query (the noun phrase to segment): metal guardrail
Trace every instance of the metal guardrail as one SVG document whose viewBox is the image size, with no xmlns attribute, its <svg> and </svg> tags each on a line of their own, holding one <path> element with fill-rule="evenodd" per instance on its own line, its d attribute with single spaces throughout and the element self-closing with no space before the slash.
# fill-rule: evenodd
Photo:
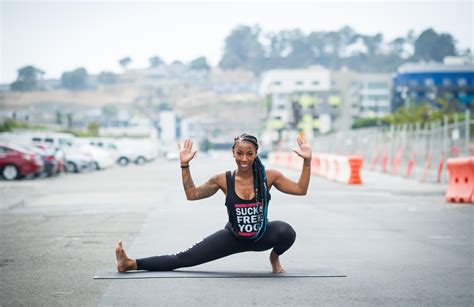
<svg viewBox="0 0 474 307">
<path fill-rule="evenodd" d="M 423 127 L 419 124 L 384 127 L 365 128 L 316 137 L 313 141 L 313 148 L 318 152 L 346 155 L 358 154 L 364 157 L 364 168 L 374 170 L 427 182 L 440 182 L 445 183 L 449 180 L 446 168 L 446 159 L 451 157 L 466 156 L 474 156 L 474 144 L 472 132 L 474 124 L 474 120 L 470 120 L 470 113 L 468 109 L 464 120 L 449 124 L 447 116 L 441 122 L 433 122 Z"/>
</svg>

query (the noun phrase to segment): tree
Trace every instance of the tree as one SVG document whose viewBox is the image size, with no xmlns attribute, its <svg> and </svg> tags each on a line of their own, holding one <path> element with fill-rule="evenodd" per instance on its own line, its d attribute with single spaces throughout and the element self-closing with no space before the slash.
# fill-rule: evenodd
<svg viewBox="0 0 474 307">
<path fill-rule="evenodd" d="M 18 69 L 18 75 L 17 80 L 10 85 L 10 89 L 13 91 L 30 91 L 34 90 L 38 88 L 38 82 L 42 77 L 45 73 L 45 72 L 33 66 L 29 65 Z"/>
<path fill-rule="evenodd" d="M 245 26 L 239 26 L 233 29 L 229 36 L 225 40 L 225 45 L 223 57 L 219 63 L 219 67 L 226 69 L 246 68 L 258 73 L 264 66 L 264 50 L 262 45 L 259 41 L 260 33 L 261 32 L 260 27 L 257 25 L 253 27 Z"/>
<path fill-rule="evenodd" d="M 451 55 L 456 55 L 456 52 L 453 37 L 449 34 L 444 33 L 439 35 L 431 28 L 429 28 L 420 34 L 420 35 L 416 40 L 414 44 L 415 49 L 414 60 L 420 60 L 442 62 L 444 57 Z"/>
<path fill-rule="evenodd" d="M 190 62 L 190 68 L 193 70 L 206 70 L 206 71 L 210 70 L 210 67 L 207 61 L 206 57 L 199 57 Z"/>
<path fill-rule="evenodd" d="M 445 57 L 447 56 L 456 55 L 456 50 L 454 42 L 454 38 L 449 34 L 443 33 L 439 35 L 436 46 L 435 50 L 433 50 L 432 56 L 435 61 L 442 62 Z"/>
<path fill-rule="evenodd" d="M 120 66 L 125 70 L 130 63 L 131 65 L 132 59 L 129 57 L 125 57 L 119 60 L 119 62 Z"/>
<path fill-rule="evenodd" d="M 380 48 L 383 41 L 383 35 L 380 33 L 375 34 L 377 35 L 371 36 L 363 35 L 361 36 L 367 49 L 368 53 L 369 56 L 373 56 L 379 53 Z"/>
<path fill-rule="evenodd" d="M 351 27 L 345 26 L 336 31 L 311 32 L 308 36 L 299 29 L 285 30 L 264 35 L 265 40 L 260 41 L 261 32 L 258 25 L 253 27 L 242 25 L 233 29 L 226 38 L 224 52 L 218 66 L 224 69 L 250 69 L 258 74 L 264 70 L 279 68 L 302 68 L 317 64 L 333 69 L 344 67 L 360 72 L 394 72 L 401 65 L 409 61 L 442 61 L 445 56 L 456 54 L 455 41 L 450 34 L 438 34 L 431 29 L 423 32 L 417 39 L 412 29 L 403 37 L 396 38 L 388 44 L 389 52 L 383 52 L 384 38 L 381 33 L 370 35 L 356 33 Z M 466 50 L 464 54 L 471 54 Z"/>
<path fill-rule="evenodd" d="M 94 136 L 95 137 L 99 136 L 99 131 L 100 127 L 99 123 L 95 122 L 90 122 L 87 127 L 87 130 L 90 136 Z"/>
<path fill-rule="evenodd" d="M 289 52 L 287 56 L 282 56 L 286 64 L 283 66 L 294 68 L 305 67 L 313 63 L 314 63 L 314 58 L 313 53 L 311 49 L 310 44 L 306 36 L 299 30 L 292 30 L 294 31 L 283 32 L 282 35 L 289 43 L 289 48 L 286 48 Z"/>
<path fill-rule="evenodd" d="M 61 83 L 63 87 L 72 90 L 82 90 L 87 88 L 88 86 L 88 79 L 89 77 L 86 69 L 84 68 L 78 68 L 73 71 L 69 72 L 64 72 L 61 77 Z"/>
<path fill-rule="evenodd" d="M 155 68 L 165 63 L 164 62 L 159 56 L 153 56 L 149 58 L 150 67 L 153 68 Z"/>
<path fill-rule="evenodd" d="M 406 41 L 405 38 L 401 37 L 397 37 L 399 38 L 396 38 L 389 43 L 390 53 L 394 55 L 401 57 L 399 58 L 403 57 L 404 53 L 404 46 Z"/>
<path fill-rule="evenodd" d="M 97 79 L 99 83 L 104 84 L 114 84 L 118 82 L 119 80 L 119 75 L 116 74 L 112 72 L 104 71 L 99 74 L 98 79 Z"/>
</svg>

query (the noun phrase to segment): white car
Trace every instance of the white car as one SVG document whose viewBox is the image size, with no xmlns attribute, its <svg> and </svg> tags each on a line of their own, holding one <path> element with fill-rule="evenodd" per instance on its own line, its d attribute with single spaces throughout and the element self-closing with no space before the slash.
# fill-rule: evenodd
<svg viewBox="0 0 474 307">
<path fill-rule="evenodd" d="M 137 164 L 141 164 L 152 161 L 157 158 L 158 154 L 158 146 L 152 142 L 148 140 L 141 140 L 128 139 L 122 140 L 116 143 L 120 157 L 118 160 L 119 164 L 127 165 L 129 162 L 133 162 Z"/>
<path fill-rule="evenodd" d="M 111 154 L 117 163 L 123 166 L 127 165 L 130 163 L 142 164 L 146 162 L 154 160 L 158 155 L 158 145 L 147 139 L 134 139 L 124 138 L 120 139 L 106 138 L 76 138 L 74 142 L 84 145 L 86 144 L 97 148 L 105 150 Z"/>
<path fill-rule="evenodd" d="M 64 152 L 64 156 L 66 167 L 67 172 L 71 172 L 78 173 L 85 171 L 92 170 L 95 164 L 91 157 L 73 147 L 63 147 L 62 150 Z"/>
<path fill-rule="evenodd" d="M 84 145 L 86 144 L 82 145 L 75 145 L 75 146 L 78 150 L 86 155 L 90 156 L 91 158 L 94 162 L 95 169 L 99 170 L 102 169 L 106 169 L 114 166 L 115 164 L 115 160 L 112 154 L 105 150 L 89 145 Z"/>
</svg>

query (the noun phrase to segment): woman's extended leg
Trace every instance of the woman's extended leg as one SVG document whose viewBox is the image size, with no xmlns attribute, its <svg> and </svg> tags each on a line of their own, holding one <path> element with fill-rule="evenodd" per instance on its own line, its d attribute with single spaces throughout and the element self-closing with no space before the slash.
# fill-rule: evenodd
<svg viewBox="0 0 474 307">
<path fill-rule="evenodd" d="M 244 240 L 236 238 L 228 228 L 219 231 L 207 237 L 187 250 L 178 254 L 149 257 L 135 260 L 127 257 L 120 241 L 116 247 L 117 263 L 117 268 L 119 272 L 123 272 L 131 270 L 168 271 L 183 267 L 189 267 L 218 259 L 233 254 L 248 251 L 264 251 L 273 248 L 270 257 L 273 272 L 280 273 L 284 271 L 279 262 L 279 256 L 291 247 L 295 240 L 296 234 L 292 227 L 287 223 L 280 221 L 272 221 L 267 224 L 267 228 L 265 233 L 260 240 L 256 241 Z"/>
<path fill-rule="evenodd" d="M 194 266 L 221 258 L 229 255 L 250 250 L 250 242 L 238 239 L 227 229 L 223 229 L 207 237 L 200 242 L 194 245 L 187 250 L 178 254 L 158 256 L 143 258 L 135 260 L 128 258 L 124 260 L 120 263 L 119 256 L 117 256 L 117 268 L 119 272 L 123 272 L 134 269 L 140 270 L 159 271 L 170 271 L 178 268 Z M 125 253 L 122 248 L 123 255 L 126 257 Z M 132 265 L 125 265 L 125 263 L 131 263 Z M 133 267 L 133 263 L 137 264 Z"/>
</svg>

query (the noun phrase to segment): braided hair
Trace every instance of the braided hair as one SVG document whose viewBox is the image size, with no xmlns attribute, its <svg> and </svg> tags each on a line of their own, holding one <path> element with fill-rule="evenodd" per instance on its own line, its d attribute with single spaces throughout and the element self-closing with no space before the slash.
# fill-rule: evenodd
<svg viewBox="0 0 474 307">
<path fill-rule="evenodd" d="M 266 229 L 267 222 L 267 214 L 270 197 L 267 187 L 267 180 L 265 167 L 257 154 L 252 166 L 254 178 L 254 188 L 255 192 L 256 202 L 259 208 L 259 212 L 258 219 L 260 222 L 260 227 L 258 232 L 251 239 L 259 240 L 263 235 Z M 256 151 L 258 151 L 258 143 L 257 138 L 251 135 L 245 133 L 234 139 L 234 143 L 232 147 L 233 150 L 238 141 L 244 141 L 249 142 L 255 146 Z"/>
</svg>

